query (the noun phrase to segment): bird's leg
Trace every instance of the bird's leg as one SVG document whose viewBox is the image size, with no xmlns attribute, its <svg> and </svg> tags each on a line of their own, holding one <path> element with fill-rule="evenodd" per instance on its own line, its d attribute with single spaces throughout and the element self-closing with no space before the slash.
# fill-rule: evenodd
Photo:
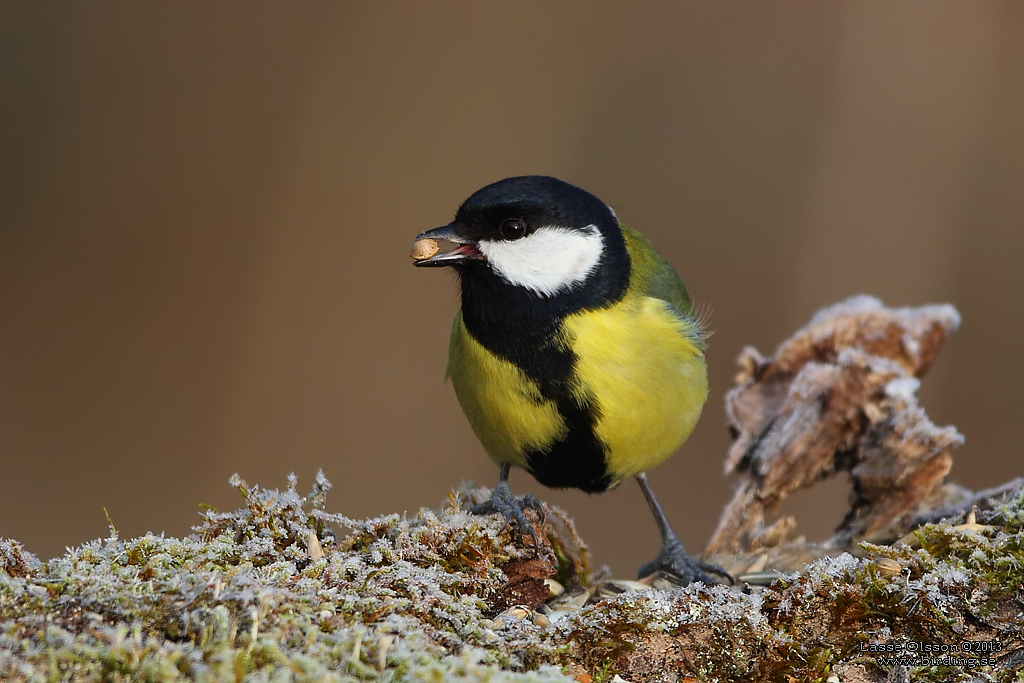
<svg viewBox="0 0 1024 683">
<path fill-rule="evenodd" d="M 659 570 L 669 573 L 681 580 L 683 586 L 698 580 L 711 586 L 717 582 L 709 576 L 709 573 L 720 575 L 732 581 L 732 577 L 723 569 L 713 564 L 701 562 L 691 557 L 684 549 L 682 544 L 671 528 L 644 474 L 639 474 L 636 478 L 655 518 L 662 538 L 662 547 L 655 560 L 643 566 L 639 572 L 639 577 L 643 578 Z"/>
<path fill-rule="evenodd" d="M 526 508 L 530 508 L 536 511 L 543 521 L 544 517 L 543 507 L 538 499 L 531 495 L 525 495 L 517 499 L 512 493 L 508 484 L 510 465 L 505 464 L 501 466 L 498 486 L 493 489 L 490 499 L 469 509 L 472 514 L 485 515 L 495 513 L 503 515 L 506 520 L 506 527 L 514 520 L 520 532 L 526 532 L 531 536 L 534 546 L 538 545 L 536 534 L 532 525 L 522 511 Z"/>
</svg>

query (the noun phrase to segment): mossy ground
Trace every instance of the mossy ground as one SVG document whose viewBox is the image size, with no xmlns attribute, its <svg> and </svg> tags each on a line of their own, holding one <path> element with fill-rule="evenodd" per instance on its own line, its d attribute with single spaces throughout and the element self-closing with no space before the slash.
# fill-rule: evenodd
<svg viewBox="0 0 1024 683">
<path fill-rule="evenodd" d="M 601 681 L 618 674 L 628 680 L 772 681 L 807 680 L 884 680 L 887 667 L 862 648 L 870 643 L 997 643 L 994 663 L 979 669 L 962 666 L 910 666 L 910 681 L 964 681 L 980 673 L 999 681 L 1024 681 L 1020 624 L 1024 614 L 1024 496 L 986 514 L 981 531 L 940 524 L 919 530 L 917 547 L 864 546 L 862 559 L 848 555 L 822 560 L 766 589 L 692 586 L 668 592 L 651 589 L 629 592 L 588 605 L 548 625 L 492 618 L 507 604 L 509 576 L 502 568 L 543 555 L 563 578 L 588 579 L 574 538 L 545 524 L 556 551 L 543 542 L 539 552 L 496 518 L 468 515 L 456 493 L 444 511 L 355 520 L 324 511 L 328 482 L 321 476 L 308 496 L 298 494 L 294 479 L 284 492 L 234 482 L 245 498 L 245 508 L 228 514 L 208 510 L 194 534 L 181 540 L 151 535 L 123 541 L 115 532 L 45 563 L 26 553 L 16 541 L 0 541 L 0 678 L 15 680 L 176 680 L 543 681 L 570 680 L 585 673 Z M 324 541 L 324 555 L 313 560 L 309 546 L 310 531 Z"/>
</svg>

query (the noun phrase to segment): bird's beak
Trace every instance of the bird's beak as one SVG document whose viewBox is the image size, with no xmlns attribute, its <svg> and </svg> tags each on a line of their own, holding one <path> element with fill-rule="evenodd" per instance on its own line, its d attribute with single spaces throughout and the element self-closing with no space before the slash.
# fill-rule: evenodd
<svg viewBox="0 0 1024 683">
<path fill-rule="evenodd" d="M 412 249 L 412 256 L 415 260 L 414 265 L 424 267 L 436 267 L 453 265 L 467 261 L 482 259 L 482 255 L 474 241 L 459 236 L 456 229 L 459 223 L 451 224 L 423 232 L 417 236 Z"/>
</svg>

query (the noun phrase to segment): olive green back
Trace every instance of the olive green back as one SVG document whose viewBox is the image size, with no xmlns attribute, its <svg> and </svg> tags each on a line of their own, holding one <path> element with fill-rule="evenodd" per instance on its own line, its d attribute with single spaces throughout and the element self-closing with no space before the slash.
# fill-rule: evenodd
<svg viewBox="0 0 1024 683">
<path fill-rule="evenodd" d="M 624 224 L 620 224 L 623 232 L 632 267 L 630 286 L 631 293 L 638 295 L 642 294 L 664 300 L 673 306 L 681 316 L 689 320 L 693 321 L 693 306 L 685 286 L 674 269 L 654 248 L 642 234 Z"/>
</svg>

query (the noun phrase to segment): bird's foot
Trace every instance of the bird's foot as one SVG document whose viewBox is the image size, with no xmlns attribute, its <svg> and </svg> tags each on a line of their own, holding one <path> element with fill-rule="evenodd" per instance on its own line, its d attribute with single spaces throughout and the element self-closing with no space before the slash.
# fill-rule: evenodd
<svg viewBox="0 0 1024 683">
<path fill-rule="evenodd" d="M 639 572 L 639 578 L 643 579 L 658 571 L 671 575 L 683 586 L 699 581 L 708 585 L 714 585 L 720 582 L 712 578 L 711 574 L 717 575 L 726 579 L 730 584 L 735 582 L 733 578 L 725 569 L 713 564 L 702 562 L 693 558 L 684 550 L 682 545 L 677 541 L 665 543 L 658 556 L 651 562 L 643 566 Z"/>
<path fill-rule="evenodd" d="M 525 515 L 524 510 L 528 508 L 537 512 L 542 522 L 545 517 L 543 506 L 537 498 L 531 495 L 525 495 L 517 499 L 512 493 L 507 483 L 502 481 L 494 488 L 490 499 L 469 509 L 472 514 L 485 515 L 497 513 L 503 515 L 506 521 L 505 528 L 514 521 L 520 532 L 529 534 L 533 541 L 534 548 L 538 546 L 536 533 L 532 525 Z"/>
</svg>

